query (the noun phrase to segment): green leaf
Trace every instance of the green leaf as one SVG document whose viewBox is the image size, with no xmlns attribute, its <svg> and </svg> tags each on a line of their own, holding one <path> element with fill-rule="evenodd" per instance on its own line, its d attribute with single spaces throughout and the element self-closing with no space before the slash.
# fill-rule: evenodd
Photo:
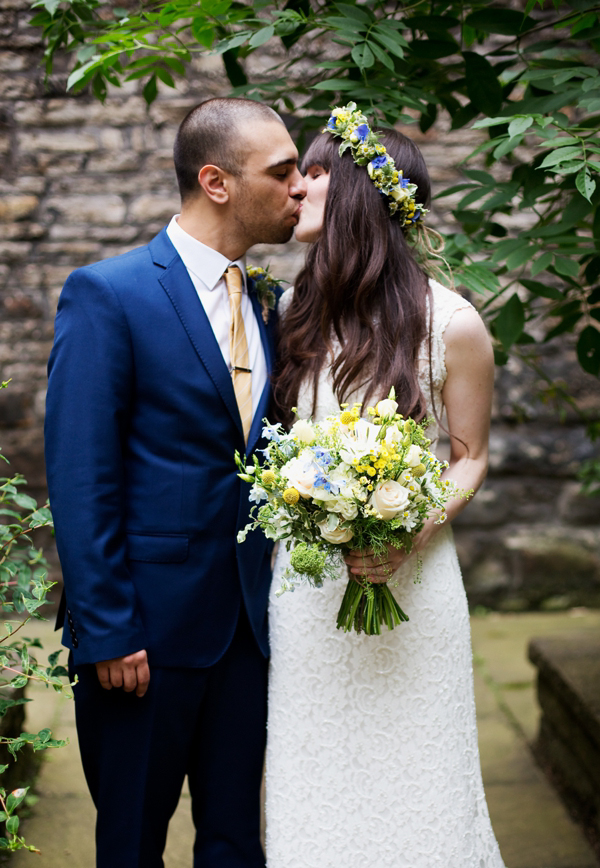
<svg viewBox="0 0 600 868">
<path fill-rule="evenodd" d="M 493 68 L 486 58 L 474 52 L 466 51 L 462 53 L 465 61 L 467 94 L 474 105 L 478 110 L 488 115 L 495 115 L 499 110 L 503 102 L 502 88 Z"/>
<path fill-rule="evenodd" d="M 532 264 L 531 269 L 531 274 L 534 276 L 546 270 L 551 263 L 553 258 L 553 253 L 547 252 L 538 257 Z"/>
<path fill-rule="evenodd" d="M 269 25 L 269 26 L 262 28 L 253 34 L 249 41 L 249 46 L 252 48 L 256 48 L 262 45 L 271 39 L 275 33 L 275 29 L 273 25 Z"/>
<path fill-rule="evenodd" d="M 546 156 L 538 168 L 541 169 L 554 166 L 562 162 L 564 162 L 576 156 L 583 158 L 582 146 L 568 146 L 556 149 Z"/>
<path fill-rule="evenodd" d="M 520 278 L 520 283 L 534 295 L 555 300 L 563 300 L 564 296 L 559 290 L 554 287 L 548 286 L 540 282 L 522 278 Z M 544 254 L 544 256 L 549 256 L 552 260 L 552 253 Z"/>
<path fill-rule="evenodd" d="M 394 64 L 392 60 L 386 52 L 378 45 L 374 42 L 370 42 L 369 46 L 375 55 L 377 59 L 385 65 L 389 70 L 394 71 Z"/>
<path fill-rule="evenodd" d="M 146 102 L 149 105 L 154 101 L 157 95 L 157 84 L 156 75 L 152 75 L 146 84 L 143 89 L 143 95 Z"/>
<path fill-rule="evenodd" d="M 37 501 L 28 495 L 19 493 L 14 495 L 11 499 L 19 506 L 25 509 L 32 510 L 37 509 Z"/>
<path fill-rule="evenodd" d="M 8 833 L 14 835 L 18 832 L 20 821 L 19 816 L 10 816 L 6 822 L 6 829 Z"/>
<path fill-rule="evenodd" d="M 578 190 L 584 198 L 591 202 L 591 198 L 596 188 L 596 182 L 592 178 L 588 167 L 583 167 L 576 176 L 576 186 Z"/>
<path fill-rule="evenodd" d="M 366 41 L 355 46 L 352 50 L 351 55 L 353 60 L 360 69 L 364 69 L 373 66 L 375 60 L 373 52 Z"/>
<path fill-rule="evenodd" d="M 554 269 L 560 274 L 569 277 L 577 277 L 579 273 L 579 265 L 577 261 L 573 259 L 569 259 L 565 257 L 555 256 L 554 261 Z"/>
<path fill-rule="evenodd" d="M 380 42 L 383 46 L 385 48 L 400 59 L 404 58 L 405 53 L 401 43 L 399 34 L 394 34 L 389 31 L 385 31 L 379 26 L 375 26 L 371 32 L 372 36 Z"/>
<path fill-rule="evenodd" d="M 527 31 L 536 25 L 536 20 L 517 11 L 495 7 L 489 7 L 469 14 L 465 20 L 465 24 L 477 30 L 492 33 L 514 36 Z"/>
<path fill-rule="evenodd" d="M 356 89 L 356 82 L 345 79 L 341 79 L 332 78 L 318 83 L 312 86 L 313 90 L 350 91 Z"/>
<path fill-rule="evenodd" d="M 508 135 L 511 137 L 525 132 L 534 122 L 533 117 L 529 116 L 527 117 L 518 117 L 511 121 L 508 130 Z"/>
<path fill-rule="evenodd" d="M 372 16 L 368 14 L 367 10 L 354 5 L 339 3 L 336 7 L 341 14 L 362 23 L 371 24 Z"/>
<path fill-rule="evenodd" d="M 525 314 L 523 305 L 517 293 L 515 292 L 502 308 L 494 321 L 495 332 L 505 350 L 509 350 L 510 348 L 520 336 L 523 331 L 525 323 Z"/>
<path fill-rule="evenodd" d="M 582 330 L 577 343 L 577 354 L 581 366 L 586 372 L 598 377 L 600 374 L 600 331 L 593 326 L 589 325 Z"/>
</svg>

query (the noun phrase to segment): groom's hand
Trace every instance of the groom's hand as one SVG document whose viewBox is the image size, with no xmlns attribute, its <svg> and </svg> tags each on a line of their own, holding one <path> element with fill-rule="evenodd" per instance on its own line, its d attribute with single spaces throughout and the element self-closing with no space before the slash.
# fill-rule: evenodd
<svg viewBox="0 0 600 868">
<path fill-rule="evenodd" d="M 113 687 L 122 688 L 127 692 L 135 691 L 137 696 L 142 697 L 148 689 L 150 674 L 146 651 L 142 650 L 132 654 L 96 663 L 97 674 L 102 688 L 109 690 Z"/>
</svg>

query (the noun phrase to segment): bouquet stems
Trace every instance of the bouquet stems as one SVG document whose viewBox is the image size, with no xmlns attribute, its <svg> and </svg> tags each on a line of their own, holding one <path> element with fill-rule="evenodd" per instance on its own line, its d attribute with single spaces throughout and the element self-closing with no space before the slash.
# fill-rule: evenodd
<svg viewBox="0 0 600 868">
<path fill-rule="evenodd" d="M 361 582 L 351 578 L 348 583 L 340 608 L 337 619 L 337 629 L 343 628 L 346 633 L 353 629 L 358 633 L 363 632 L 367 635 L 380 635 L 382 622 L 391 630 L 397 625 L 409 619 L 398 604 L 386 583 Z"/>
</svg>

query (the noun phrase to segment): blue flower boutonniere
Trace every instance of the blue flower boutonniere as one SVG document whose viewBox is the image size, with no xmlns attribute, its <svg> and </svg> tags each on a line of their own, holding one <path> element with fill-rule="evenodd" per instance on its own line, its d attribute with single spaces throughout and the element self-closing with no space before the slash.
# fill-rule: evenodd
<svg viewBox="0 0 600 868">
<path fill-rule="evenodd" d="M 261 304 L 263 321 L 267 325 L 270 310 L 274 310 L 276 305 L 276 289 L 280 288 L 283 292 L 282 282 L 274 278 L 270 273 L 270 265 L 266 269 L 256 266 L 251 266 L 247 268 L 247 275 L 253 280 L 258 300 Z"/>
</svg>

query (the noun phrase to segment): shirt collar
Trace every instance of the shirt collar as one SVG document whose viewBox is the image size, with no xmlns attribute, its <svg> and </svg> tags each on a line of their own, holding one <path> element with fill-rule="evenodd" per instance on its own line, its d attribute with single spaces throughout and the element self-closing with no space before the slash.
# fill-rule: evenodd
<svg viewBox="0 0 600 868">
<path fill-rule="evenodd" d="M 230 265 L 235 265 L 239 267 L 242 274 L 244 290 L 247 285 L 245 256 L 235 261 L 231 262 L 221 253 L 199 241 L 182 229 L 177 221 L 179 214 L 172 217 L 167 229 L 167 233 L 188 271 L 192 272 L 210 291 L 214 290 L 222 278 L 225 270 Z"/>
</svg>

